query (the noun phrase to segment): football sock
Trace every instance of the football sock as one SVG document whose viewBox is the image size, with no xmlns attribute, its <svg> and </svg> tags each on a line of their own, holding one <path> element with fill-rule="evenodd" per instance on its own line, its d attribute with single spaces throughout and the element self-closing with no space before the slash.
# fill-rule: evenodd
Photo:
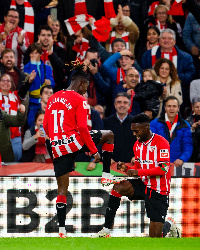
<svg viewBox="0 0 200 250">
<path fill-rule="evenodd" d="M 56 204 L 57 214 L 59 225 L 59 227 L 65 227 L 66 213 L 66 197 L 61 195 L 57 196 Z"/>
<path fill-rule="evenodd" d="M 102 150 L 103 166 L 103 172 L 110 173 L 110 169 L 112 154 L 113 154 L 114 144 L 104 143 L 102 146 Z"/>
<path fill-rule="evenodd" d="M 114 223 L 114 219 L 116 214 L 116 212 L 120 205 L 121 198 L 122 196 L 114 190 L 112 190 L 111 193 L 108 204 L 106 211 L 105 220 L 105 228 L 111 229 Z"/>
<path fill-rule="evenodd" d="M 170 230 L 171 226 L 171 225 L 167 220 L 164 224 L 163 229 L 163 237 L 165 237 Z"/>
</svg>

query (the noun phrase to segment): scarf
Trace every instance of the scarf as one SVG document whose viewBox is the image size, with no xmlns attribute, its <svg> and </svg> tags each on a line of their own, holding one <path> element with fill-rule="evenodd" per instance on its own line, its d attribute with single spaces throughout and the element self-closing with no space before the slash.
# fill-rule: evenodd
<svg viewBox="0 0 200 250">
<path fill-rule="evenodd" d="M 25 0 L 24 3 L 25 14 L 24 29 L 27 33 L 30 43 L 30 44 L 34 42 L 34 12 L 32 6 L 28 1 L 29 0 Z M 16 7 L 16 2 L 17 1 L 13 0 L 11 2 L 10 8 L 12 8 L 16 9 L 17 5 Z"/>
<path fill-rule="evenodd" d="M 170 136 L 171 137 L 172 137 L 173 132 L 177 124 L 178 120 L 178 113 L 176 116 L 173 123 L 170 122 L 168 118 L 167 113 L 165 113 L 165 120 L 169 130 Z"/>
<path fill-rule="evenodd" d="M 0 92 L 0 108 L 6 112 L 11 115 L 17 115 L 17 111 L 20 103 L 20 100 L 17 95 L 17 91 L 11 92 L 10 90 L 8 96 L 3 96 L 1 90 Z M 19 127 L 10 127 L 11 135 L 11 139 L 12 139 L 21 135 Z"/>
<path fill-rule="evenodd" d="M 182 0 L 175 0 L 170 9 L 167 13 L 169 15 L 184 15 L 183 9 L 182 6 Z"/>
<path fill-rule="evenodd" d="M 155 22 L 156 20 L 156 27 L 161 31 L 167 28 L 167 24 L 163 25 L 156 19 Z M 150 23 L 149 22 L 149 26 L 154 26 L 154 24 Z"/>
<path fill-rule="evenodd" d="M 41 58 L 41 60 L 45 63 L 43 64 L 49 65 L 52 69 L 52 66 L 48 56 L 49 56 L 48 51 L 43 49 L 42 49 L 42 54 L 40 58 Z M 53 50 L 53 47 L 52 48 Z"/>
<path fill-rule="evenodd" d="M 161 58 L 166 58 L 170 60 L 171 60 L 174 64 L 177 69 L 177 52 L 175 47 L 174 46 L 171 52 L 161 52 Z M 152 63 L 152 67 L 153 67 L 157 59 L 156 54 L 159 47 L 159 43 L 158 45 L 155 45 L 151 50 Z"/>
<path fill-rule="evenodd" d="M 84 60 L 87 49 L 91 46 L 89 46 L 89 41 L 87 39 L 83 38 L 82 37 L 82 42 L 80 43 L 75 43 L 74 41 L 74 47 L 73 45 L 72 50 L 76 51 L 77 53 L 76 60 L 78 59 L 81 63 Z"/>
<path fill-rule="evenodd" d="M 129 39 L 128 35 L 129 37 L 129 32 L 125 31 L 124 31 L 122 35 L 121 34 L 121 38 L 126 42 L 126 49 L 129 49 Z M 116 32 L 114 31 L 111 32 L 110 41 L 109 52 L 112 52 L 112 48 L 111 45 L 113 41 L 116 37 Z"/>
<path fill-rule="evenodd" d="M 112 18 L 114 18 L 116 16 L 113 5 L 113 0 L 104 0 L 104 5 L 105 17 L 109 19 Z M 74 15 L 87 14 L 87 9 L 86 5 L 85 0 L 75 0 L 75 13 Z"/>
<path fill-rule="evenodd" d="M 119 67 L 117 71 L 117 86 L 121 81 L 125 82 L 125 78 L 126 74 L 124 70 L 120 67 Z M 135 67 L 130 67 L 133 69 L 135 69 Z M 139 77 L 139 83 L 141 79 L 140 80 L 140 76 Z M 139 74 L 140 75 L 140 72 Z"/>
</svg>

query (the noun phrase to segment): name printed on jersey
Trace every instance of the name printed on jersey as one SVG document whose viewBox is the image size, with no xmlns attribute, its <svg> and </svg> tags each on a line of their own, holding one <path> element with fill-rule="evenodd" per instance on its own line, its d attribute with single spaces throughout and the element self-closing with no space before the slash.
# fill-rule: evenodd
<svg viewBox="0 0 200 250">
<path fill-rule="evenodd" d="M 53 99 L 49 104 L 48 108 L 50 111 L 50 109 L 52 105 L 53 104 L 59 102 L 65 105 L 68 110 L 72 109 L 72 107 L 70 103 L 69 103 L 67 99 L 63 98 L 57 97 Z"/>
<path fill-rule="evenodd" d="M 142 160 L 139 158 L 135 159 L 135 161 L 139 162 L 141 164 L 153 164 L 153 161 L 151 160 Z"/>
</svg>

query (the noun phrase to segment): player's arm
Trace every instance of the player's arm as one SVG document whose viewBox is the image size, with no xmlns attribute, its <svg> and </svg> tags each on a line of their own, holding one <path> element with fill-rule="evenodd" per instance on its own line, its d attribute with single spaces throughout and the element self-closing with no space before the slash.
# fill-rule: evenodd
<svg viewBox="0 0 200 250">
<path fill-rule="evenodd" d="M 80 132 L 80 136 L 81 136 L 85 144 L 93 155 L 95 155 L 98 151 L 95 145 L 95 144 L 92 139 L 88 129 L 87 122 L 87 102 L 82 99 L 81 99 L 78 105 L 76 114 L 76 118 L 77 122 L 78 130 Z"/>
</svg>

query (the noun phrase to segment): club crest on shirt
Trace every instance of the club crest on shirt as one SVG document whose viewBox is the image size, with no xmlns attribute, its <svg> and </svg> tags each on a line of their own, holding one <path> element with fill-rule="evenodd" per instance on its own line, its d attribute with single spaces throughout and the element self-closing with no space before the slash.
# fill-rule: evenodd
<svg viewBox="0 0 200 250">
<path fill-rule="evenodd" d="M 169 150 L 167 149 L 163 149 L 161 150 L 160 151 L 160 158 L 168 158 L 169 156 Z"/>
<path fill-rule="evenodd" d="M 83 101 L 83 107 L 84 109 L 88 109 L 88 106 L 87 101 Z"/>
<path fill-rule="evenodd" d="M 150 146 L 150 152 L 153 152 L 156 148 L 156 146 Z"/>
</svg>

